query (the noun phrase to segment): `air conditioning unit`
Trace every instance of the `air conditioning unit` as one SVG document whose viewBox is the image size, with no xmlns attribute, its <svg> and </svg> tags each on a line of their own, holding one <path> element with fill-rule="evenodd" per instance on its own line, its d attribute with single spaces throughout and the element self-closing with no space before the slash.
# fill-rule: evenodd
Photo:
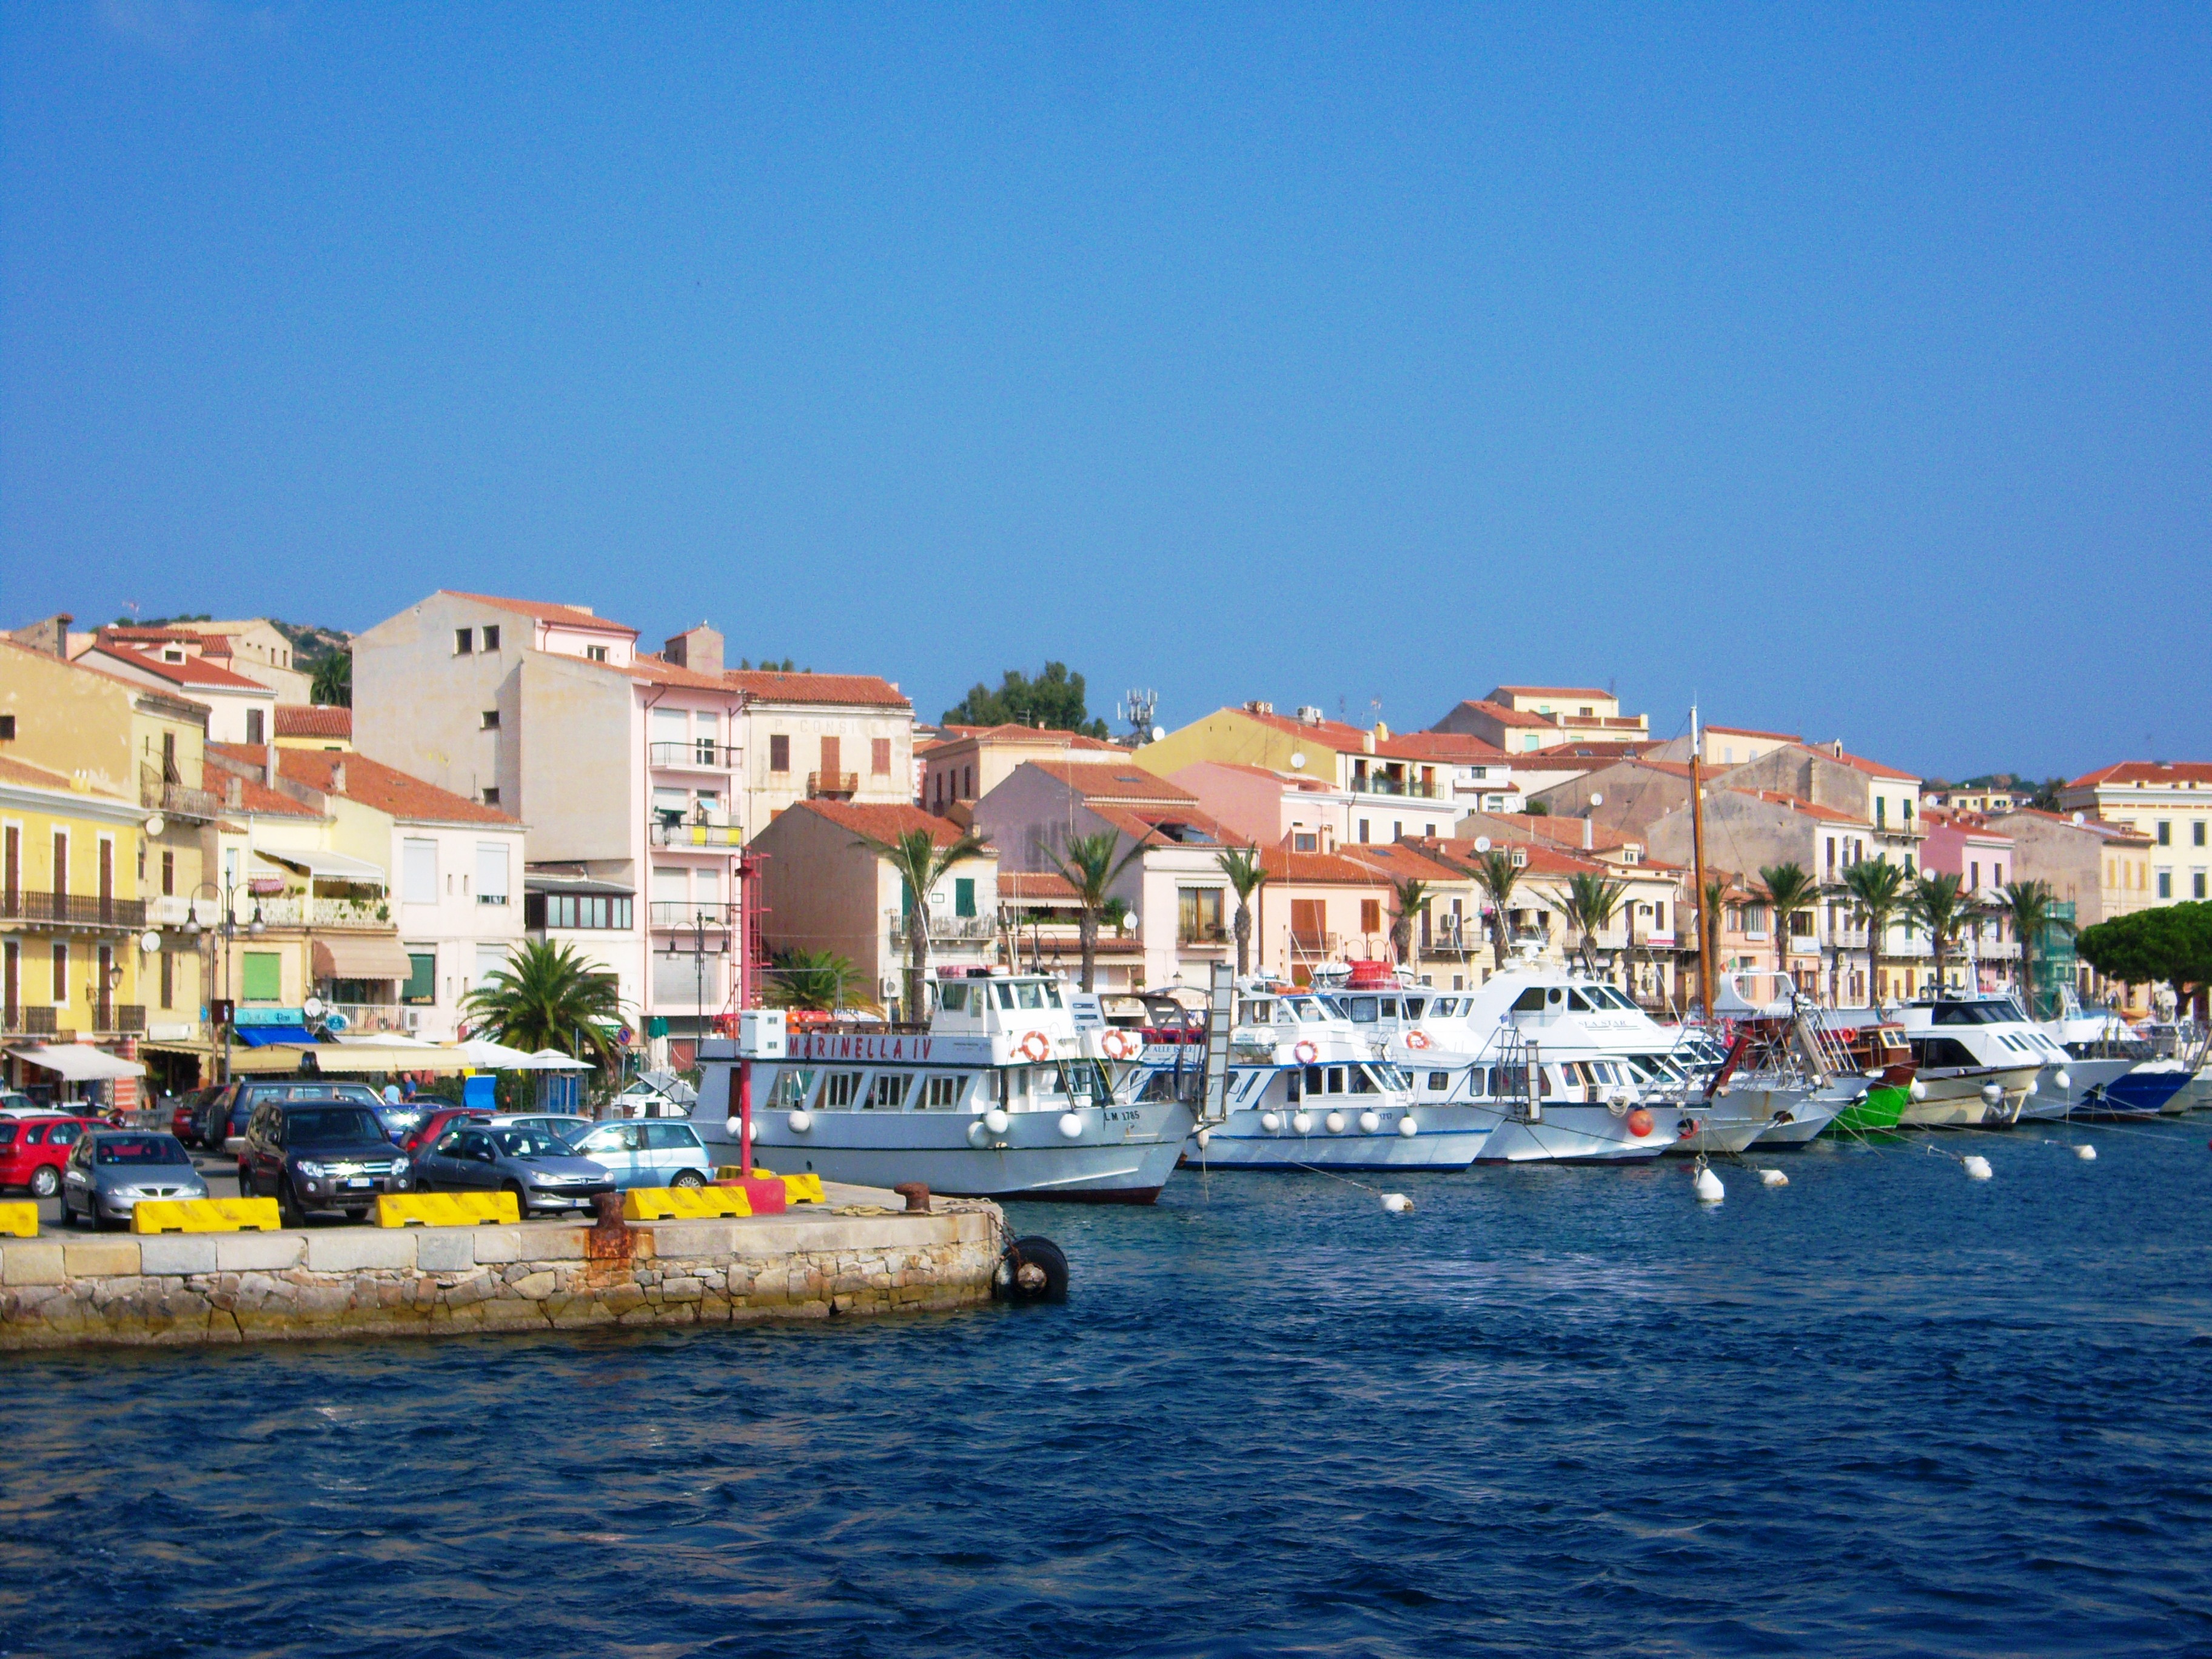
<svg viewBox="0 0 2212 1659">
<path fill-rule="evenodd" d="M 1323 713 L 1319 708 L 1312 706 L 1301 706 L 1297 709 L 1296 717 L 1299 722 L 1310 726 L 1319 726 L 1324 720 Z"/>
<path fill-rule="evenodd" d="M 404 1009 L 403 1022 L 404 1030 L 410 1033 L 419 1030 L 422 1024 L 422 1010 L 417 1007 L 410 1006 Z"/>
</svg>

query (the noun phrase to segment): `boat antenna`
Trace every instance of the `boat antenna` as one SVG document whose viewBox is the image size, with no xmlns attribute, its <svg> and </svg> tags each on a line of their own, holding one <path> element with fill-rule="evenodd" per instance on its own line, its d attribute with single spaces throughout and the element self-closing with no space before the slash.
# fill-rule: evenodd
<svg viewBox="0 0 2212 1659">
<path fill-rule="evenodd" d="M 1692 835 L 1694 899 L 1700 934 L 1698 954 L 1704 1016 L 1709 1025 L 1714 1019 L 1715 979 L 1712 948 L 1716 933 L 1710 915 L 1705 861 L 1702 744 L 1697 706 L 1692 702 L 1691 712 L 1690 782 Z"/>
</svg>

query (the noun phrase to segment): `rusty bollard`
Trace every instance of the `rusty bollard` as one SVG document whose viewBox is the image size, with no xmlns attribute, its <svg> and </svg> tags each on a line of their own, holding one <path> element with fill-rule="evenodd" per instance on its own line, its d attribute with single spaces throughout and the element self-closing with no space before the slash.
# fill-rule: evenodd
<svg viewBox="0 0 2212 1659">
<path fill-rule="evenodd" d="M 915 1182 L 898 1184 L 892 1190 L 905 1198 L 907 1213 L 930 1213 L 930 1194 L 926 1183 Z"/>
<path fill-rule="evenodd" d="M 623 1198 L 619 1193 L 601 1194 L 594 1196 L 595 1223 L 586 1237 L 586 1258 L 595 1261 L 628 1261 L 634 1255 L 634 1232 L 623 1215 Z"/>
</svg>

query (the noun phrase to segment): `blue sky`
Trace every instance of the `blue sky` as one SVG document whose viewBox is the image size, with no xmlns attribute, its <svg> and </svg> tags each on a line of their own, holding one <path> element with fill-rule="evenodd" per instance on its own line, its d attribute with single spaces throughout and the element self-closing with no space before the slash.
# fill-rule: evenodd
<svg viewBox="0 0 2212 1659">
<path fill-rule="evenodd" d="M 1671 733 L 1697 695 L 1711 720 L 1826 736 L 1922 771 L 2076 771 L 2122 755 L 2212 756 L 2212 702 L 2202 690 L 2212 468 L 2212 15 L 2203 9 L 914 8 L 228 6 L 217 0 L 96 0 L 0 9 L 0 616 L 210 611 L 366 626 L 440 585 L 586 603 L 659 636 L 706 617 L 742 653 L 896 678 L 931 718 L 976 678 L 1059 656 L 1090 676 L 1095 707 L 1150 684 L 1170 725 L 1255 695 L 1417 728 L 1497 682 L 1607 683 Z"/>
</svg>

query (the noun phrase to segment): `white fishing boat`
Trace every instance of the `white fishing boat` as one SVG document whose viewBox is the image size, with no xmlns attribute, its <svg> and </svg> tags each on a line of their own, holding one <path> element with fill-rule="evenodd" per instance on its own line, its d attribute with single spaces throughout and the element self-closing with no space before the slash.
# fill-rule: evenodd
<svg viewBox="0 0 2212 1659">
<path fill-rule="evenodd" d="M 2065 1064 L 2068 1054 L 2028 1020 L 2008 994 L 1942 995 L 1903 1005 L 1899 1019 L 1917 1064 L 1912 1097 L 1899 1119 L 1905 1127 L 1966 1127 L 2013 1124 L 2039 1088 L 2039 1075 L 2046 1066 Z"/>
<path fill-rule="evenodd" d="M 813 1171 L 827 1179 L 884 1188 L 920 1181 L 934 1193 L 1007 1199 L 1152 1203 L 1170 1175 L 1194 1122 L 1194 1103 L 1182 1098 L 1135 1098 L 1129 1037 L 1096 1018 L 1095 1002 L 1085 1000 L 1079 1030 L 1077 996 L 1056 976 L 994 974 L 937 981 L 937 1006 L 927 1027 L 832 1027 L 788 1033 L 781 1056 L 741 1060 L 735 1039 L 708 1039 L 702 1044 L 702 1082 L 695 1126 L 725 1164 L 740 1166 L 738 1107 L 749 1066 L 755 1162 L 780 1174 Z"/>
</svg>

